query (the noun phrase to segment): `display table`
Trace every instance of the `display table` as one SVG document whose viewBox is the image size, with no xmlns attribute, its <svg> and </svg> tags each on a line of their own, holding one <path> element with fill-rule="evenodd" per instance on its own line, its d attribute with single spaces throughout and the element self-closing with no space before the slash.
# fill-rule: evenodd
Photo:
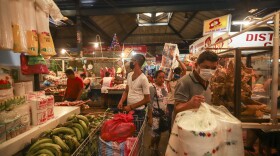
<svg viewBox="0 0 280 156">
<path fill-rule="evenodd" d="M 1 144 L 0 145 L 0 151 L 1 155 L 3 154 L 6 156 L 10 156 L 14 154 L 15 154 L 23 149 L 30 143 L 32 138 L 36 138 L 37 137 L 43 132 L 47 130 L 55 128 L 58 124 L 66 122 L 67 117 L 71 115 L 72 114 L 80 114 L 80 107 L 74 107 L 66 106 L 68 107 L 59 106 L 55 106 L 54 109 L 55 118 L 49 120 L 45 123 L 41 125 L 35 126 L 31 126 L 31 129 Z"/>
</svg>

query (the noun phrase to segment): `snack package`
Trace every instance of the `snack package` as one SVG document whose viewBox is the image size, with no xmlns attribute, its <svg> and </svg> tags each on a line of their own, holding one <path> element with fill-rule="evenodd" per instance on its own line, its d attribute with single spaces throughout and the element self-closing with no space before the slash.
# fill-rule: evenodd
<svg viewBox="0 0 280 156">
<path fill-rule="evenodd" d="M 13 36 L 12 29 L 11 24 L 12 26 L 11 19 L 11 14 L 9 12 L 9 8 L 8 6 L 10 5 L 9 0 L 0 0 L 0 49 L 13 49 Z"/>
</svg>

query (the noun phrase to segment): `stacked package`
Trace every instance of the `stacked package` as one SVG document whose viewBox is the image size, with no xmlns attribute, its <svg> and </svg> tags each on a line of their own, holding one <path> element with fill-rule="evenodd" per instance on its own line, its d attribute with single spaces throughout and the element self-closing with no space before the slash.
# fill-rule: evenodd
<svg viewBox="0 0 280 156">
<path fill-rule="evenodd" d="M 13 89 L 12 85 L 13 81 L 10 75 L 6 74 L 0 74 L 0 100 L 1 100 L 12 97 L 14 95 L 13 93 Z"/>
</svg>

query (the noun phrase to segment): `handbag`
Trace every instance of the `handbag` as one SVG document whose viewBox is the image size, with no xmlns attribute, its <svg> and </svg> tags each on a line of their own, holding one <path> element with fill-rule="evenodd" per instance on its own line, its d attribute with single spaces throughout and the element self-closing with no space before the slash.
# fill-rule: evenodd
<svg viewBox="0 0 280 156">
<path fill-rule="evenodd" d="M 152 115 L 156 117 L 159 117 L 159 131 L 162 132 L 163 132 L 169 129 L 169 122 L 168 122 L 169 120 L 167 114 L 161 109 L 160 109 L 159 105 L 158 98 L 155 86 L 154 85 L 155 91 L 155 98 L 156 96 L 157 104 L 158 108 L 152 108 L 154 109 Z"/>
</svg>

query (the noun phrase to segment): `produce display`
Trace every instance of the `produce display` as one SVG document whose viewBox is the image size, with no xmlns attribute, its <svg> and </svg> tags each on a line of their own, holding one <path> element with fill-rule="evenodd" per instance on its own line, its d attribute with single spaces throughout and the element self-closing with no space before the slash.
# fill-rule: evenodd
<svg viewBox="0 0 280 156">
<path fill-rule="evenodd" d="M 54 129 L 43 132 L 36 140 L 32 140 L 32 144 L 30 146 L 27 151 L 26 156 L 41 155 L 39 154 L 55 156 L 70 155 L 83 146 L 87 146 L 85 143 L 92 141 L 88 136 L 89 136 L 95 133 L 104 121 L 104 119 L 109 116 L 103 115 L 98 115 L 96 116 L 92 114 L 84 116 L 82 115 L 77 115 L 73 114 L 67 118 L 66 123 L 60 124 Z M 89 147 L 81 149 L 85 155 L 92 155 L 92 151 L 89 150 Z M 97 150 L 97 143 L 91 145 L 91 150 L 93 149 Z"/>
<path fill-rule="evenodd" d="M 64 96 L 65 89 L 59 89 L 55 87 L 51 87 L 44 89 L 46 95 L 59 95 Z"/>
<path fill-rule="evenodd" d="M 120 84 L 116 85 L 112 87 L 111 87 L 107 90 L 125 90 L 126 86 L 126 84 Z"/>
<path fill-rule="evenodd" d="M 212 103 L 215 105 L 222 105 L 226 107 L 230 110 L 234 110 L 234 102 L 233 104 L 234 98 L 234 62 L 231 60 L 229 63 L 227 68 L 221 67 L 218 68 L 215 73 L 210 82 L 210 85 L 212 93 Z M 253 76 L 253 72 L 252 74 L 253 69 L 252 68 L 248 68 L 243 64 L 242 63 L 241 72 L 241 94 L 242 110 L 241 115 L 248 116 L 262 117 L 266 111 L 267 112 L 268 112 L 267 107 L 266 105 L 254 100 L 251 98 L 252 94 L 251 87 L 248 83 L 248 82 L 251 78 Z"/>
</svg>

